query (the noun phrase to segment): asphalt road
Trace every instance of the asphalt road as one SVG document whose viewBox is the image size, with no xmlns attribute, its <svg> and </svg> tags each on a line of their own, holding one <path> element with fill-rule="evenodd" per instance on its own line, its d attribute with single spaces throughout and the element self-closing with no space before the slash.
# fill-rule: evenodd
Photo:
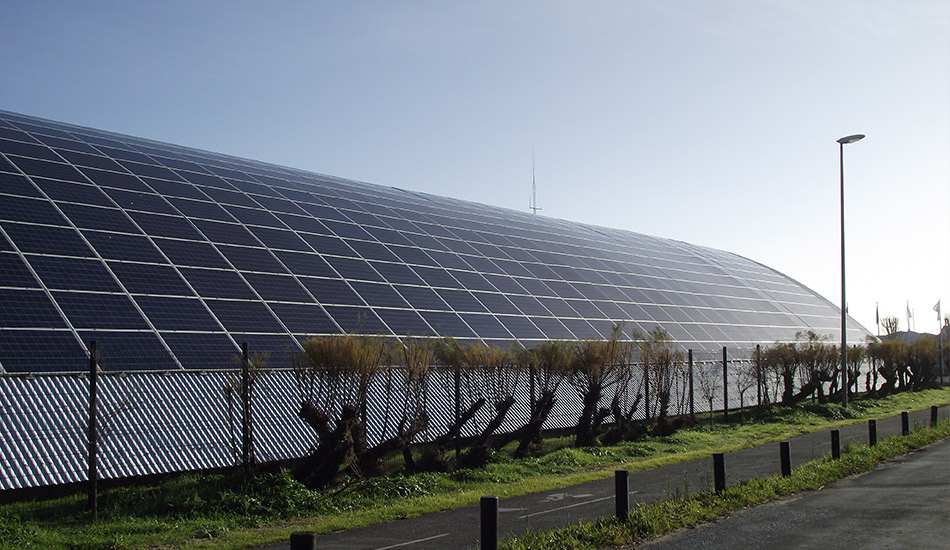
<svg viewBox="0 0 950 550">
<path fill-rule="evenodd" d="M 820 491 L 805 493 L 732 514 L 716 522 L 680 531 L 635 548 L 644 550 L 773 549 L 898 549 L 911 548 L 918 550 L 950 548 L 950 439 L 944 439 L 923 449 L 892 460 L 872 471 L 830 484 Z"/>
<path fill-rule="evenodd" d="M 330 550 L 435 550 L 476 548 L 479 540 L 480 516 L 479 508 L 475 506 L 435 513 L 419 517 L 317 536 L 315 548 Z M 615 511 L 614 478 L 554 491 L 504 498 L 499 501 L 499 536 L 523 534 L 528 531 L 556 528 L 613 515 Z M 629 475 L 630 505 L 648 503 L 709 489 L 712 485 L 712 459 L 708 458 L 633 473 Z M 749 479 L 780 473 L 779 443 L 770 443 L 725 455 L 726 485 Z M 790 439 L 790 451 L 792 467 L 830 453 L 830 430 L 824 430 Z M 867 422 L 840 428 L 840 441 L 842 448 L 850 444 L 865 444 L 868 440 Z M 878 439 L 901 433 L 901 416 L 877 420 Z M 910 413 L 910 427 L 929 424 L 930 409 Z M 256 550 L 288 550 L 289 542 L 260 547 Z M 948 407 L 941 407 L 940 418 L 948 417 Z"/>
</svg>

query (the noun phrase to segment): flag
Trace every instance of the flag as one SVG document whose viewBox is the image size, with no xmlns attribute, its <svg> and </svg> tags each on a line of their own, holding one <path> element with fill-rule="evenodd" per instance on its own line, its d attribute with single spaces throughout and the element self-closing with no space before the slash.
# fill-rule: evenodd
<svg viewBox="0 0 950 550">
<path fill-rule="evenodd" d="M 938 321 L 942 321 L 942 317 L 941 304 L 940 300 L 938 298 L 938 301 L 934 307 L 933 310 L 938 313 Z"/>
<path fill-rule="evenodd" d="M 879 305 L 880 304 L 876 303 L 876 312 L 875 314 L 876 324 L 880 325 L 879 312 Z"/>
</svg>

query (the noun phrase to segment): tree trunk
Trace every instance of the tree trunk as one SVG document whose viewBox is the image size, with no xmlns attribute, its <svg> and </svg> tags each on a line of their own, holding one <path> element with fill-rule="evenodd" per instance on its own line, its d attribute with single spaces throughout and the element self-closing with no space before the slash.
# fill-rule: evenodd
<svg viewBox="0 0 950 550">
<path fill-rule="evenodd" d="M 521 458 L 525 456 L 529 453 L 540 448 L 542 443 L 542 433 L 543 425 L 554 406 L 555 402 L 554 392 L 548 390 L 543 390 L 536 404 L 529 421 L 524 428 L 524 433 L 519 445 L 514 454 L 515 458 Z"/>
<path fill-rule="evenodd" d="M 600 385 L 589 387 L 587 392 L 583 397 L 583 408 L 576 427 L 575 437 L 575 446 L 579 447 L 590 446 L 594 445 L 592 429 L 597 411 L 597 406 L 601 397 L 602 389 Z"/>
</svg>

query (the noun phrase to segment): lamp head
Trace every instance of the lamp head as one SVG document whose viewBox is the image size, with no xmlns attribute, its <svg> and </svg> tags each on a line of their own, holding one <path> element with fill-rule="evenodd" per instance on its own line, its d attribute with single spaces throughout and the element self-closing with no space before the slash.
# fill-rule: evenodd
<svg viewBox="0 0 950 550">
<path fill-rule="evenodd" d="M 863 134 L 855 134 L 853 135 L 846 136 L 837 140 L 838 143 L 842 145 L 856 142 L 864 138 L 866 136 Z"/>
</svg>

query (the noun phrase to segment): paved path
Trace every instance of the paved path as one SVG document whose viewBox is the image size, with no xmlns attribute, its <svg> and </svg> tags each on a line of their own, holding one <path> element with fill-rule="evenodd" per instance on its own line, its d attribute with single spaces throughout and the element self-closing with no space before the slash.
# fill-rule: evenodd
<svg viewBox="0 0 950 550">
<path fill-rule="evenodd" d="M 479 508 L 474 506 L 425 515 L 420 517 L 317 536 L 316 548 L 330 550 L 434 550 L 475 548 L 479 537 Z M 613 515 L 615 508 L 613 478 L 557 490 L 502 499 L 499 503 L 499 531 L 502 536 L 523 534 L 527 531 L 556 528 Z M 712 484 L 712 462 L 711 458 L 630 473 L 630 505 L 648 503 L 709 489 Z M 725 454 L 726 484 L 780 473 L 778 442 L 764 445 Z M 792 468 L 830 452 L 830 430 L 824 430 L 790 439 Z M 840 428 L 840 446 L 868 443 L 867 422 Z M 877 421 L 878 439 L 901 433 L 900 415 Z M 910 413 L 910 427 L 929 424 L 929 409 Z M 289 542 L 263 546 L 257 550 L 288 550 Z M 940 408 L 940 418 L 947 418 L 950 407 Z"/>
<path fill-rule="evenodd" d="M 646 550 L 765 549 L 891 549 L 913 548 L 917 550 L 936 549 L 943 550 L 950 547 L 950 439 L 944 439 L 923 449 L 892 460 L 872 471 L 830 484 L 820 491 L 805 493 L 735 513 L 719 521 L 683 530 L 635 548 Z"/>
</svg>

